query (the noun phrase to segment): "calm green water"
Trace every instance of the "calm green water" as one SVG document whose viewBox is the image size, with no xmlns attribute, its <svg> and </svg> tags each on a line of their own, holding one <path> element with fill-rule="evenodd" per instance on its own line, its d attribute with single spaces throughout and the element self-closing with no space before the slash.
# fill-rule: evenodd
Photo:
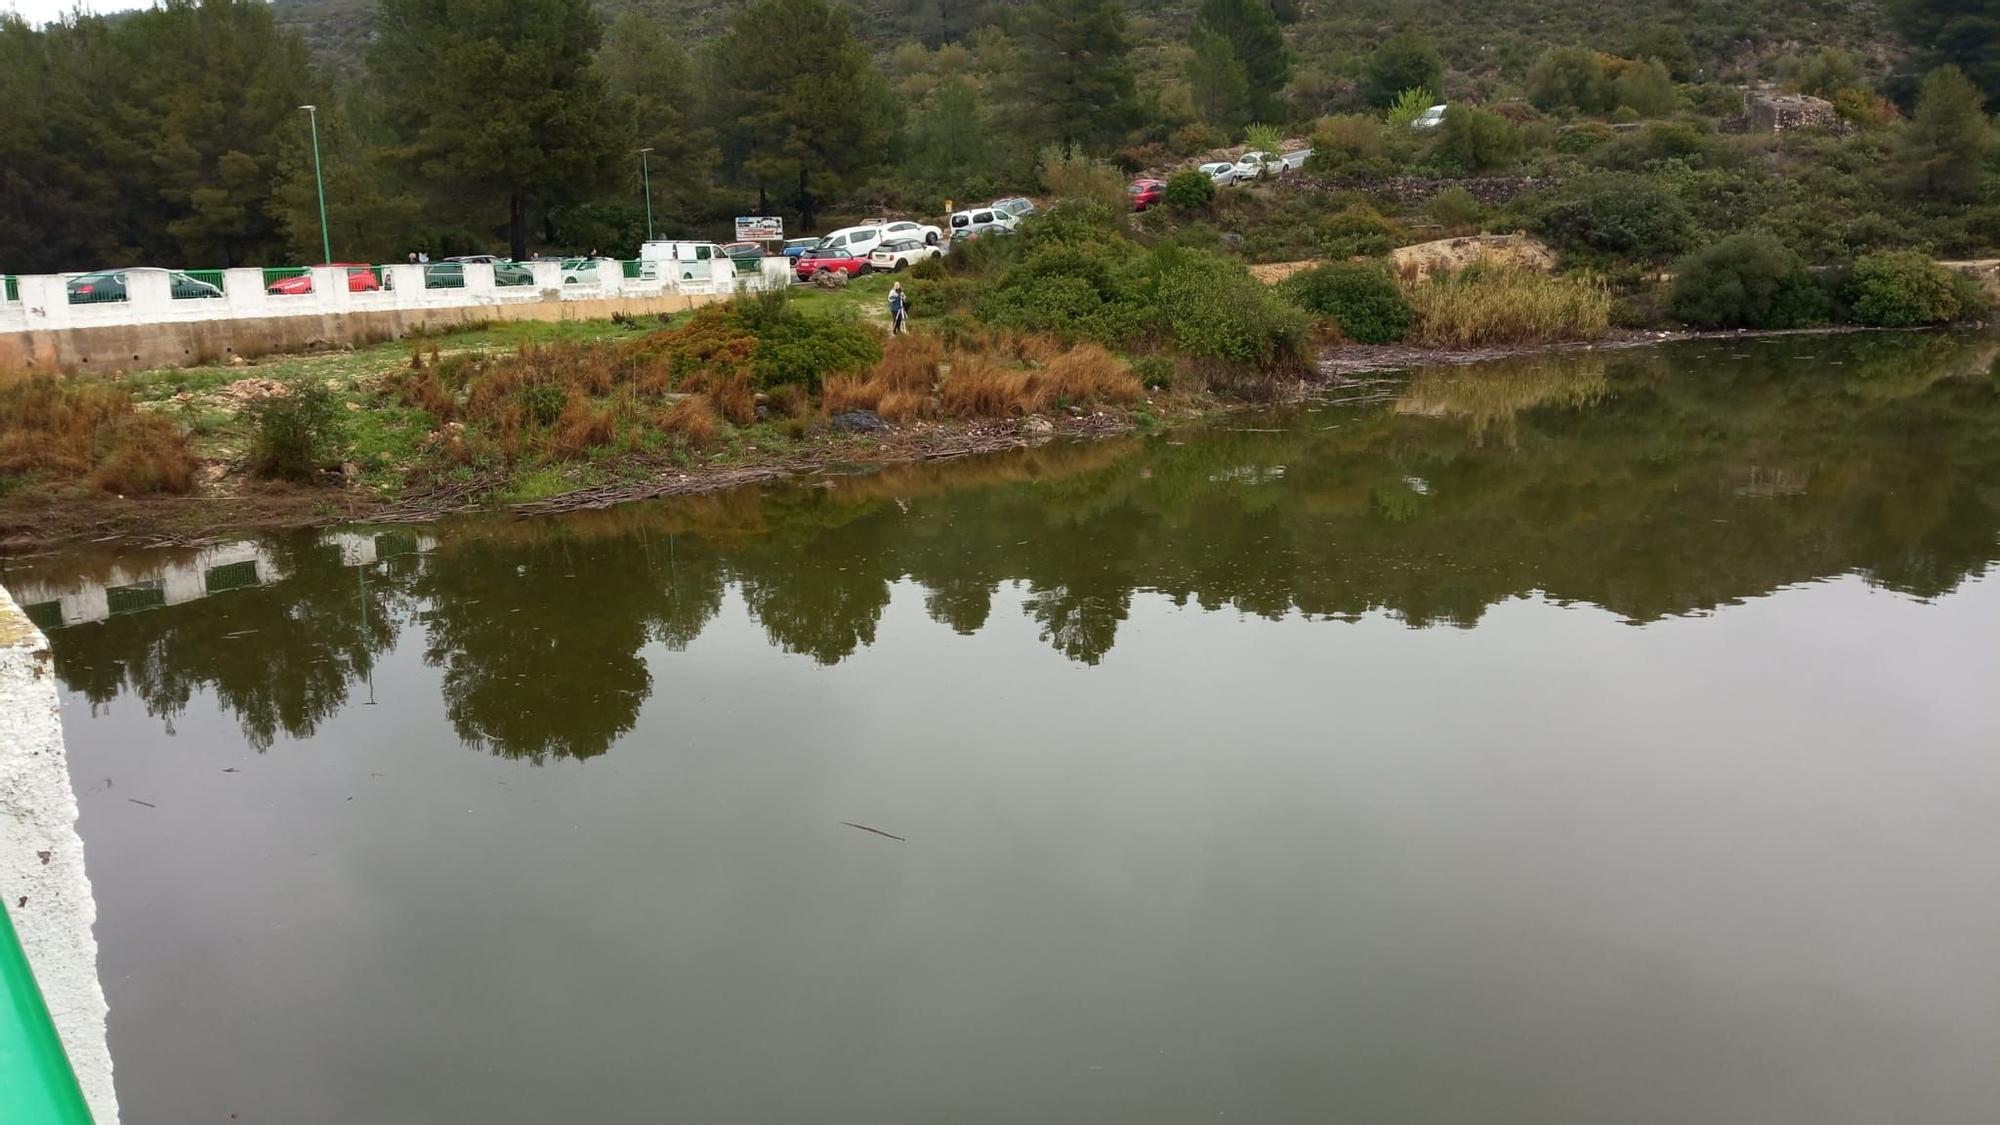
<svg viewBox="0 0 2000 1125">
<path fill-rule="evenodd" d="M 1459 1122 L 1972 1122 L 2000 1104 L 2000 613 L 2000 393 L 1992 338 L 1919 335 L 1738 341 L 1423 374 L 1349 392 L 1361 401 L 1180 431 L 553 519 L 288 536 L 194 551 L 16 560 L 4 581 L 51 630 L 92 876 L 119 1089 L 129 1122 Z"/>
</svg>

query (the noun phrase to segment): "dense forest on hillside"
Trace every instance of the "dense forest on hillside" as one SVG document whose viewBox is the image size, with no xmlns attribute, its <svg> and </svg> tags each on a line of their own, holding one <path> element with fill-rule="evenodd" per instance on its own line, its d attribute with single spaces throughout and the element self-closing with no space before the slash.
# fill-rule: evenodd
<svg viewBox="0 0 2000 1125">
<path fill-rule="evenodd" d="M 1290 0 L 868 0 L 855 7 L 813 0 L 166 0 L 158 8 L 109 19 L 81 15 L 40 29 L 0 17 L 0 271 L 22 272 L 144 262 L 207 267 L 317 259 L 320 231 L 306 103 L 315 104 L 334 256 L 389 261 L 410 253 L 632 251 L 647 232 L 638 150 L 649 149 L 655 232 L 724 235 L 732 214 L 773 212 L 810 231 L 829 213 L 936 213 L 945 200 L 1089 192 L 1106 177 L 1185 164 L 1223 147 L 1313 137 L 1312 175 L 1212 202 L 1184 198 L 1147 229 L 1252 258 L 1379 253 L 1428 229 L 1539 228 L 1576 264 L 1644 266 L 1755 227 L 1813 264 L 1836 264 L 1866 250 L 1908 248 L 1955 256 L 1990 252 L 2000 240 L 1989 112 L 2000 92 L 2000 1 L 1900 0 L 1887 10 L 1855 0 L 1709 0 L 1668 10 L 1628 0 L 1480 0 L 1446 7 L 1380 0 L 1335 4 Z M 1838 119 L 1778 136 L 1742 136 L 1746 87 L 1822 95 L 1838 108 Z M 1454 107 L 1441 129 L 1413 132 L 1410 112 L 1439 99 Z M 1634 198 L 1654 209 L 1646 215 L 1606 211 Z"/>
</svg>

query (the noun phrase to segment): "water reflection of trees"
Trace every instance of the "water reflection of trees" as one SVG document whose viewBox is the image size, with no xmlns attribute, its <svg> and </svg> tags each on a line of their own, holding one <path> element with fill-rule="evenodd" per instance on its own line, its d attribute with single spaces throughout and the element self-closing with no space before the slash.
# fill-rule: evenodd
<svg viewBox="0 0 2000 1125">
<path fill-rule="evenodd" d="M 645 646 L 687 647 L 735 591 L 774 647 L 832 665 L 870 644 L 895 581 L 914 581 L 933 620 L 963 634 L 984 628 L 1001 587 L 1015 584 L 1045 643 L 1068 659 L 1094 664 L 1111 651 L 1138 591 L 1254 614 L 1349 618 L 1384 610 L 1414 626 L 1475 623 L 1497 601 L 1531 592 L 1599 605 L 1636 621 L 1695 611 L 1848 571 L 1914 596 L 1938 596 L 1990 563 L 2000 522 L 2000 395 L 1987 371 L 1993 348 L 1977 339 L 1902 335 L 1742 340 L 1418 375 L 1395 406 L 1293 416 L 1278 434 L 1227 423 L 1208 433 L 1063 446 L 964 462 L 898 468 L 821 486 L 749 491 L 544 520 L 481 521 L 447 534 L 421 565 L 362 596 L 334 559 L 302 549 L 285 584 L 65 632 L 54 645 L 64 683 L 98 701 L 129 690 L 169 719 L 205 684 L 238 716 L 253 744 L 309 733 L 402 627 L 422 631 L 426 660 L 440 669 L 447 715 L 465 741 L 511 757 L 595 756 L 630 729 L 653 684 Z"/>
<path fill-rule="evenodd" d="M 345 703 L 352 685 L 370 675 L 376 656 L 392 644 L 408 607 L 400 579 L 387 567 L 384 580 L 369 584 L 361 570 L 342 566 L 339 548 L 307 537 L 281 537 L 265 545 L 275 569 L 291 577 L 276 585 L 238 590 L 223 596 L 60 631 L 51 647 L 59 680 L 97 706 L 128 693 L 142 700 L 149 713 L 172 725 L 199 689 L 211 691 L 222 708 L 237 718 L 247 742 L 259 750 L 269 747 L 280 733 L 303 738 Z"/>
</svg>

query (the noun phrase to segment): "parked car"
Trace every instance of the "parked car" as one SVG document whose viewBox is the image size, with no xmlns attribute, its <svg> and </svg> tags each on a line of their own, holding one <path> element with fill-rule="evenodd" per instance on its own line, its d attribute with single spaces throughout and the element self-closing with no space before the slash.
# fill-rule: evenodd
<svg viewBox="0 0 2000 1125">
<path fill-rule="evenodd" d="M 128 270 L 100 270 L 73 278 L 66 285 L 69 304 L 124 301 L 128 299 L 127 282 Z M 219 298 L 224 295 L 219 287 L 180 271 L 162 271 L 168 276 L 171 296 L 175 299 L 196 299 Z"/>
<path fill-rule="evenodd" d="M 347 284 L 349 292 L 371 292 L 380 291 L 382 287 L 373 268 L 364 264 L 350 263 L 333 263 L 334 267 L 347 269 Z M 313 293 L 313 275 L 309 272 L 279 279 L 267 286 L 267 293 L 273 295 L 300 295 Z"/>
<path fill-rule="evenodd" d="M 938 246 L 913 238 L 904 238 L 882 242 L 869 255 L 869 266 L 876 271 L 900 272 L 916 262 L 941 259 L 944 253 Z"/>
<path fill-rule="evenodd" d="M 1261 151 L 1247 151 L 1239 158 L 1233 168 L 1236 183 L 1253 181 L 1265 176 L 1275 176 L 1281 174 L 1286 168 L 1279 155 Z"/>
<path fill-rule="evenodd" d="M 869 268 L 869 259 L 862 254 L 842 248 L 829 249 L 815 249 L 800 257 L 795 264 L 794 271 L 797 278 L 802 281 L 810 280 L 817 274 L 823 272 L 845 273 L 850 279 L 864 274 Z"/>
<path fill-rule="evenodd" d="M 816 251 L 844 251 L 853 255 L 865 257 L 884 237 L 884 226 L 877 224 L 871 224 L 838 229 L 823 237 L 815 246 Z"/>
<path fill-rule="evenodd" d="M 598 259 L 583 257 L 562 259 L 562 280 L 565 285 L 577 284 L 594 285 L 599 284 Z"/>
<path fill-rule="evenodd" d="M 1301 169 L 1310 158 L 1313 150 L 1309 147 L 1308 148 L 1296 150 L 1282 154 L 1280 160 L 1286 169 L 1295 171 Z"/>
<path fill-rule="evenodd" d="M 913 239 L 934 246 L 940 244 L 944 241 L 943 231 L 937 227 L 909 221 L 899 221 L 886 224 L 883 228 L 883 242 Z"/>
<path fill-rule="evenodd" d="M 641 243 L 642 278 L 651 280 L 664 276 L 671 280 L 687 281 L 711 278 L 713 268 L 710 264 L 714 259 L 727 257 L 720 245 L 709 242 L 657 240 Z"/>
<path fill-rule="evenodd" d="M 722 250 L 725 255 L 733 259 L 760 258 L 764 256 L 764 250 L 758 243 L 746 242 L 734 242 L 722 245 Z"/>
<path fill-rule="evenodd" d="M 1411 129 L 1429 129 L 1438 127 L 1442 122 L 1448 106 L 1439 103 L 1428 108 L 1420 115 L 1411 122 Z"/>
<path fill-rule="evenodd" d="M 992 231 L 1013 232 L 1021 220 L 1006 210 L 989 207 L 959 211 L 950 216 L 951 237 L 955 241 L 971 238 Z"/>
<path fill-rule="evenodd" d="M 464 265 L 468 263 L 483 263 L 492 265 L 496 286 L 523 286 L 533 284 L 533 272 L 529 267 L 489 255 L 469 255 L 449 258 L 424 265 L 425 289 L 462 288 L 464 284 Z"/>
<path fill-rule="evenodd" d="M 991 205 L 992 209 L 1012 216 L 1017 220 L 1024 219 L 1037 213 L 1037 209 L 1033 201 L 1025 197 L 1012 197 L 995 200 Z"/>
<path fill-rule="evenodd" d="M 795 265 L 799 258 L 819 244 L 820 238 L 814 238 L 793 239 L 785 241 L 782 248 L 783 255 Z"/>
<path fill-rule="evenodd" d="M 1162 201 L 1164 197 L 1165 182 L 1155 179 L 1136 179 L 1127 188 L 1132 200 L 1133 211 L 1144 211 Z"/>
<path fill-rule="evenodd" d="M 1198 170 L 1209 177 L 1213 183 L 1219 186 L 1235 183 L 1235 163 L 1227 161 L 1221 161 L 1201 164 Z"/>
</svg>

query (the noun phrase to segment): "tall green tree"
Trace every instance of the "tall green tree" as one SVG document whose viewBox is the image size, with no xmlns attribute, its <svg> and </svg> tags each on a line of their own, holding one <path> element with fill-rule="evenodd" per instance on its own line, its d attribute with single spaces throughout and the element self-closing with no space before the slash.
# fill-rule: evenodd
<svg viewBox="0 0 2000 1125">
<path fill-rule="evenodd" d="M 994 161 L 994 147 L 978 91 L 962 75 L 945 78 L 911 116 L 905 166 L 914 181 L 948 194 L 968 190 L 991 174 Z"/>
<path fill-rule="evenodd" d="M 1293 66 L 1293 59 L 1286 45 L 1277 19 L 1265 0 L 1202 0 L 1197 12 L 1197 27 L 1220 36 L 1229 42 L 1243 67 L 1249 92 L 1251 117 L 1262 120 L 1275 120 L 1284 116 L 1280 98 Z"/>
<path fill-rule="evenodd" d="M 1443 90 L 1444 63 L 1436 47 L 1427 37 L 1414 30 L 1403 30 L 1385 41 L 1373 51 L 1366 62 L 1362 84 L 1362 94 L 1370 105 L 1385 108 L 1393 104 L 1403 90 L 1422 88 L 1436 92 Z"/>
<path fill-rule="evenodd" d="M 1906 40 L 1920 54 L 1938 63 L 1955 66 L 1981 90 L 1989 109 L 2000 107 L 2000 0 L 1895 0 L 1890 9 L 1893 21 Z"/>
<path fill-rule="evenodd" d="M 1947 201 L 1965 201 L 1977 193 L 1986 155 L 1992 137 L 1978 88 L 1957 67 L 1945 66 L 1933 71 L 1926 77 L 1915 115 L 1905 136 L 1904 162 L 1911 190 L 1920 196 Z"/>
<path fill-rule="evenodd" d="M 712 55 L 710 73 L 727 162 L 736 164 L 759 191 L 761 209 L 772 192 L 792 202 L 806 228 L 813 226 L 821 200 L 855 184 L 888 162 L 901 115 L 883 76 L 854 35 L 848 10 L 831 6 L 824 0 L 756 0 L 736 14 Z"/>
<path fill-rule="evenodd" d="M 1220 34 L 1198 27 L 1190 38 L 1192 54 L 1186 65 L 1186 76 L 1195 109 L 1208 124 L 1227 131 L 1238 129 L 1249 120 L 1249 88 L 1246 72 L 1231 43 Z"/>
<path fill-rule="evenodd" d="M 629 131 L 636 148 L 650 148 L 651 187 L 657 219 L 664 219 L 668 226 L 686 227 L 707 207 L 711 174 L 719 158 L 712 132 L 699 118 L 692 61 L 685 49 L 672 40 L 661 23 L 629 9 L 611 22 L 596 60 L 610 93 L 621 100 L 617 112 L 630 118 Z M 628 162 L 635 187 L 642 189 L 635 159 Z"/>
<path fill-rule="evenodd" d="M 524 258 L 535 211 L 581 200 L 625 165 L 622 151 L 629 141 L 603 77 L 591 64 L 602 27 L 588 0 L 381 0 L 378 37 L 369 55 L 369 71 L 385 101 L 387 119 L 396 136 L 395 158 L 424 178 L 438 207 L 480 207 L 503 216 L 512 256 Z"/>
<path fill-rule="evenodd" d="M 1067 156 L 1081 147 L 1097 147 L 1117 141 L 1131 126 L 1137 109 L 1136 87 L 1130 60 L 1130 43 L 1123 9 L 1118 0 L 1033 0 L 1021 14 L 1019 40 L 1021 65 L 1019 93 L 1023 115 L 1034 124 L 1041 139 L 1058 144 Z"/>
</svg>

